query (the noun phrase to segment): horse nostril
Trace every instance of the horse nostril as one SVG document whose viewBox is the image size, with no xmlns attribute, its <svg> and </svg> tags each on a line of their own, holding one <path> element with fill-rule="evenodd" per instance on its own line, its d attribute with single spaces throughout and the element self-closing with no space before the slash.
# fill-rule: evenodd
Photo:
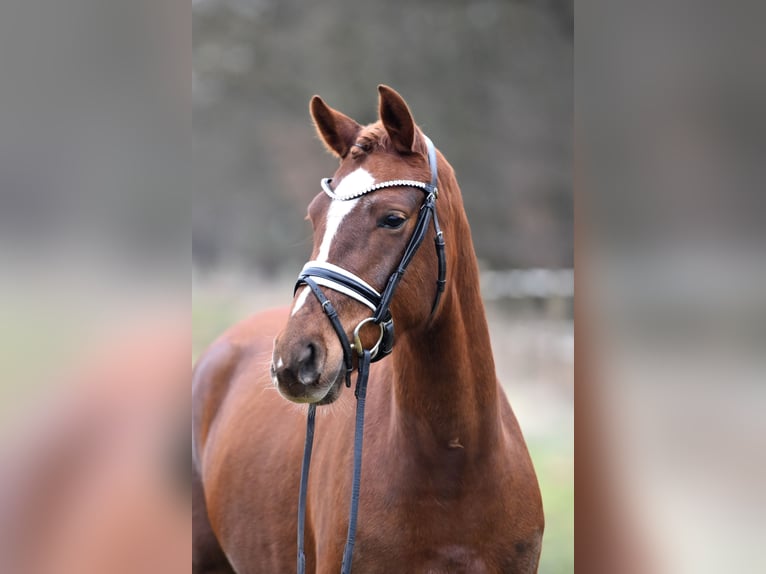
<svg viewBox="0 0 766 574">
<path fill-rule="evenodd" d="M 318 362 L 319 364 L 318 357 L 319 353 L 317 347 L 312 343 L 308 343 L 301 351 L 298 357 L 299 373 L 299 380 L 305 385 L 315 383 L 319 377 Z"/>
<path fill-rule="evenodd" d="M 316 353 L 316 349 L 313 343 L 308 343 L 302 350 L 298 358 L 299 364 L 302 366 L 306 364 L 310 364 L 314 362 Z"/>
</svg>

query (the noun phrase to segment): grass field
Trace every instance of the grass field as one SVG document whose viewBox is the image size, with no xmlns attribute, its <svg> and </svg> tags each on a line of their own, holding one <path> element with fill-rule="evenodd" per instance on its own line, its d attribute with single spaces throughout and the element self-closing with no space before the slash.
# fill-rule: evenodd
<svg viewBox="0 0 766 574">
<path fill-rule="evenodd" d="M 494 305 L 487 308 L 498 373 L 522 427 L 535 464 L 543 496 L 547 525 L 539 574 L 571 574 L 574 568 L 573 401 L 573 329 L 571 321 L 544 318 L 541 313 L 513 312 L 502 306 Z M 231 324 L 259 310 L 289 302 L 290 280 L 278 281 L 266 284 L 230 278 L 216 281 L 194 282 L 192 306 L 193 328 L 193 358 L 197 357 L 210 342 Z"/>
</svg>

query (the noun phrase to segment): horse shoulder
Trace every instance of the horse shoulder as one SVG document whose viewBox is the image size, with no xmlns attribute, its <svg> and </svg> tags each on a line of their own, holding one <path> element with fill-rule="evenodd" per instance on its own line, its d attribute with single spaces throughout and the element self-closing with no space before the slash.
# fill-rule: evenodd
<svg viewBox="0 0 766 574">
<path fill-rule="evenodd" d="M 294 410 L 272 387 L 269 369 L 274 338 L 290 314 L 285 308 L 254 315 L 229 329 L 201 356 L 194 370 L 193 387 L 193 467 L 197 470 L 198 492 L 203 494 L 198 500 L 201 528 L 207 531 L 198 545 L 205 563 L 230 563 L 235 571 L 282 572 L 295 561 L 294 550 L 288 544 L 280 545 L 274 541 L 290 539 L 296 529 L 294 513 L 284 511 L 291 506 L 300 467 L 299 450 L 303 441 L 299 433 L 274 431 L 283 428 L 294 429 L 304 422 L 305 413 L 297 406 Z M 285 482 L 296 481 L 294 488 L 273 488 Z M 209 572 L 200 568 L 199 574 Z"/>
</svg>

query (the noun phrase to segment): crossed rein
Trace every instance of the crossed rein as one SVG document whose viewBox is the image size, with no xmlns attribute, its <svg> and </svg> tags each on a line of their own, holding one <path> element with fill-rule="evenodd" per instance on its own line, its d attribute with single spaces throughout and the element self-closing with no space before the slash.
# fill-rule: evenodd
<svg viewBox="0 0 766 574">
<path fill-rule="evenodd" d="M 355 393 L 357 401 L 354 448 L 354 462 L 352 492 L 347 537 L 343 557 L 341 574 L 350 574 L 355 538 L 360 488 L 365 404 L 370 365 L 392 353 L 394 342 L 394 326 L 390 305 L 399 282 L 425 238 L 432 221 L 435 233 L 435 247 L 438 260 L 438 274 L 436 293 L 431 312 L 435 313 L 446 284 L 446 267 L 445 242 L 438 220 L 435 204 L 438 194 L 438 175 L 436 151 L 432 142 L 427 136 L 423 136 L 427 146 L 431 177 L 430 183 L 408 180 L 393 180 L 380 183 L 346 196 L 338 196 L 330 187 L 332 179 L 322 179 L 321 185 L 324 192 L 334 200 L 347 201 L 385 188 L 402 187 L 420 188 L 425 194 L 425 199 L 420 209 L 414 231 L 397 268 L 391 275 L 382 294 L 358 276 L 338 266 L 325 262 L 309 261 L 299 275 L 294 292 L 306 285 L 318 300 L 337 335 L 343 351 L 346 386 L 350 388 L 354 353 L 358 354 L 358 375 Z M 304 543 L 307 485 L 315 428 L 316 404 L 311 404 L 308 411 L 306 439 L 302 467 L 299 500 L 297 541 L 298 545 L 297 574 L 305 574 L 305 560 Z M 352 334 L 353 342 L 349 341 L 336 310 L 320 287 L 336 291 L 354 299 L 370 308 L 374 315 L 359 323 Z M 368 324 L 378 325 L 381 331 L 377 342 L 369 349 L 365 349 L 361 341 L 361 329 Z"/>
</svg>

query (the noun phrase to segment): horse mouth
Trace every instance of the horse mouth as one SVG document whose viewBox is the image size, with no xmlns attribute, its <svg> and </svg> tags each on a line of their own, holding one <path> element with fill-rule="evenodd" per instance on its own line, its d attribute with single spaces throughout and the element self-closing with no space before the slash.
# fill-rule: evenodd
<svg viewBox="0 0 766 574">
<path fill-rule="evenodd" d="M 281 396 L 294 403 L 301 404 L 310 404 L 325 405 L 333 403 L 340 397 L 344 381 L 344 372 L 342 368 L 337 369 L 334 374 L 327 376 L 321 375 L 316 381 L 305 384 L 283 369 L 279 369 L 272 363 L 270 368 L 272 382 Z"/>
</svg>

